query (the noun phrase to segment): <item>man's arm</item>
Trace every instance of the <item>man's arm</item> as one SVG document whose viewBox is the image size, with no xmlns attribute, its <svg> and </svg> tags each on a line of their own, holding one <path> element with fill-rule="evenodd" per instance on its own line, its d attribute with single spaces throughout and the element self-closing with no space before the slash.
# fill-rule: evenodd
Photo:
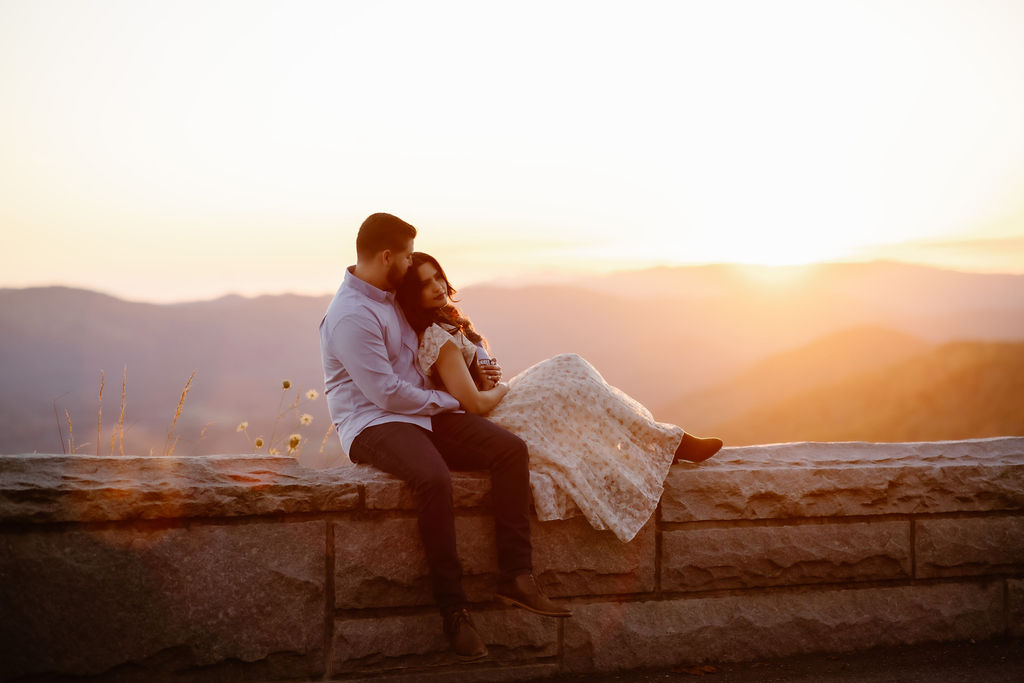
<svg viewBox="0 0 1024 683">
<path fill-rule="evenodd" d="M 460 408 L 457 399 L 444 392 L 423 389 L 402 379 L 395 373 L 388 356 L 379 325 L 376 321 L 359 316 L 347 316 L 336 322 L 329 336 L 329 350 L 339 359 L 350 376 L 362 393 L 377 406 L 391 413 L 414 415 L 432 415 Z"/>
</svg>

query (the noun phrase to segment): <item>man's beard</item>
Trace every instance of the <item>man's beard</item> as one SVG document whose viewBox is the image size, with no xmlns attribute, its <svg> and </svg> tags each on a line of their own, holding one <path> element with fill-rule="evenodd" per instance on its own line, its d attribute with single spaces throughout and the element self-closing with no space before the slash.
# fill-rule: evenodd
<svg viewBox="0 0 1024 683">
<path fill-rule="evenodd" d="M 405 274 L 399 271 L 398 264 L 394 263 L 389 267 L 386 277 L 387 281 L 392 288 L 395 289 L 399 288 L 404 278 Z"/>
</svg>

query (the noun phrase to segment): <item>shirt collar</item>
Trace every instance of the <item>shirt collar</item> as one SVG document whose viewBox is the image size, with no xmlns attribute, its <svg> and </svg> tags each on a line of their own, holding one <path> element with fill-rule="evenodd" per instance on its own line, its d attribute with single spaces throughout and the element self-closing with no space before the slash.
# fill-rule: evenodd
<svg viewBox="0 0 1024 683">
<path fill-rule="evenodd" d="M 354 270 L 355 266 L 349 266 L 346 271 L 342 287 L 352 290 L 376 301 L 383 303 L 392 303 L 395 299 L 395 293 L 390 291 L 384 291 L 368 283 L 354 275 Z"/>
</svg>

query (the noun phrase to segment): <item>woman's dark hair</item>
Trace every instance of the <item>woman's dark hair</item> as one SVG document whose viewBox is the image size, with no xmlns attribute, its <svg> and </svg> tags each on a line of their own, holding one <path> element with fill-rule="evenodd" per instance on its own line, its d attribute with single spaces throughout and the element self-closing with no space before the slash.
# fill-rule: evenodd
<svg viewBox="0 0 1024 683">
<path fill-rule="evenodd" d="M 407 319 L 417 334 L 421 335 L 431 324 L 440 323 L 457 328 L 473 343 L 481 343 L 487 346 L 486 340 L 474 329 L 471 321 L 460 312 L 453 304 L 453 297 L 456 291 L 451 285 L 442 267 L 434 257 L 422 252 L 414 252 L 411 257 L 412 262 L 401 285 L 397 288 L 397 299 Z M 418 270 L 425 263 L 429 263 L 437 270 L 444 282 L 449 303 L 439 309 L 428 309 L 423 307 L 421 303 L 422 284 L 420 280 Z"/>
</svg>

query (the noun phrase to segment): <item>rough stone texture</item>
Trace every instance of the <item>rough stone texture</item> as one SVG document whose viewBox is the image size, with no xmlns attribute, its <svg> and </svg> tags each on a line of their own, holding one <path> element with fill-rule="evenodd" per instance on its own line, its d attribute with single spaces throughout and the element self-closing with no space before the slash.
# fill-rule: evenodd
<svg viewBox="0 0 1024 683">
<path fill-rule="evenodd" d="M 880 521 L 871 523 L 848 523 L 665 530 L 662 534 L 662 591 L 694 591 L 730 588 L 907 578 L 911 577 L 910 521 Z"/>
<path fill-rule="evenodd" d="M 715 459 L 699 465 L 679 464 L 671 469 L 662 503 L 662 520 L 672 522 L 817 516 L 928 513 L 1024 509 L 1024 436 L 949 442 L 883 444 L 851 443 L 824 444 L 804 443 L 724 449 Z M 174 456 L 69 456 L 32 454 L 0 456 L 0 522 L 94 521 L 145 518 L 211 517 L 352 510 L 364 499 L 367 510 L 412 510 L 409 489 L 396 479 L 366 466 L 347 466 L 324 470 L 302 467 L 294 458 L 268 455 Z M 484 472 L 452 473 L 455 502 L 459 508 L 486 506 L 489 495 L 489 480 Z"/>
<path fill-rule="evenodd" d="M 622 543 L 609 531 L 595 531 L 583 517 L 543 522 L 534 521 L 532 527 L 534 551 L 534 572 L 545 591 L 552 596 L 602 595 L 647 593 L 655 590 L 655 564 L 656 544 L 655 525 L 653 519 L 628 543 Z"/>
<path fill-rule="evenodd" d="M 568 670 L 581 672 L 670 666 L 701 661 L 740 661 L 810 652 L 838 652 L 880 646 L 932 641 L 988 638 L 1002 633 L 1003 610 L 1001 582 L 983 585 L 963 584 L 793 592 L 780 591 L 720 597 L 625 603 L 603 602 L 574 606 L 574 616 L 566 623 L 564 664 Z"/>
<path fill-rule="evenodd" d="M 384 680 L 388 683 L 503 683 L 511 681 L 534 681 L 555 676 L 559 673 L 560 668 L 558 662 L 525 664 L 495 663 L 484 659 L 482 662 L 424 669 L 417 669 L 400 673 L 389 673 L 385 679 L 378 676 L 350 678 L 346 677 L 343 683 L 380 683 Z"/>
<path fill-rule="evenodd" d="M 415 510 L 415 503 L 410 488 L 399 479 L 366 465 L 357 465 L 355 469 L 365 490 L 366 508 L 370 510 Z M 478 507 L 489 503 L 490 480 L 486 471 L 480 472 L 452 472 L 453 501 L 456 508 L 465 508 Z"/>
<path fill-rule="evenodd" d="M 425 605 L 434 603 L 427 574 L 427 564 L 414 517 L 347 520 L 334 522 L 335 566 L 335 605 L 340 608 L 360 608 L 382 606 Z M 491 600 L 495 586 L 496 558 L 492 516 L 480 516 L 456 518 L 456 537 L 464 574 L 463 583 L 468 598 L 474 602 Z"/>
<path fill-rule="evenodd" d="M 1024 580 L 1017 580 L 1011 579 L 1007 581 L 1007 599 L 1008 605 L 1007 616 L 1008 622 L 1007 627 L 1009 635 L 1016 638 L 1020 638 L 1024 637 Z"/>
<path fill-rule="evenodd" d="M 726 449 L 709 463 L 674 465 L 659 514 L 629 545 L 590 528 L 582 518 L 533 524 L 535 573 L 549 594 L 571 597 L 575 617 L 564 623 L 564 647 L 560 652 L 558 621 L 500 607 L 491 600 L 496 571 L 488 477 L 480 472 L 452 474 L 466 587 L 493 658 L 469 665 L 454 665 L 432 604 L 409 490 L 395 478 L 364 466 L 308 470 L 290 458 L 266 456 L 120 457 L 24 455 L 0 457 L 0 678 L 60 679 L 97 674 L 105 681 L 239 681 L 319 678 L 333 665 L 339 678 L 403 675 L 407 680 L 507 680 L 553 673 L 563 658 L 575 671 L 658 666 L 709 659 L 732 660 L 933 640 L 982 638 L 1007 632 L 1024 636 L 1024 542 L 1024 437 L 919 444 L 798 444 Z M 917 583 L 907 577 L 910 524 L 916 531 Z M 325 620 L 334 617 L 336 632 L 324 634 Z"/>
<path fill-rule="evenodd" d="M 337 619 L 335 623 L 332 674 L 373 673 L 410 668 L 449 665 L 457 662 L 442 631 L 442 619 L 435 613 L 387 616 L 365 619 Z M 557 620 L 512 608 L 477 611 L 473 612 L 473 619 L 478 631 L 488 647 L 490 663 L 529 663 L 534 660 L 557 656 L 558 640 Z"/>
<path fill-rule="evenodd" d="M 0 539 L 0 680 L 32 674 L 97 674 L 131 663 L 168 670 L 215 665 L 232 659 L 257 664 L 248 673 L 260 679 L 315 675 L 323 671 L 325 552 L 325 523 L 312 521 L 297 523 L 212 525 L 198 524 L 183 528 L 106 528 L 6 533 Z"/>
<path fill-rule="evenodd" d="M 699 465 L 682 464 L 672 467 L 662 499 L 662 520 L 669 522 L 712 520 L 911 514 L 1024 509 L 1024 436 L 960 441 L 913 443 L 799 443 L 724 449 L 716 458 Z"/>
<path fill-rule="evenodd" d="M 542 588 L 551 596 L 595 595 L 648 593 L 655 589 L 655 534 L 653 521 L 640 531 L 631 543 L 623 544 L 609 531 L 596 531 L 582 518 L 546 522 L 531 521 L 534 550 L 534 571 Z M 427 573 L 427 566 L 415 519 L 411 517 L 346 520 L 335 522 L 335 603 L 338 608 L 394 607 L 433 604 Z M 457 517 L 456 531 L 460 557 L 463 567 L 463 584 L 470 602 L 487 602 L 492 599 L 497 579 L 496 549 L 491 515 Z"/>
<path fill-rule="evenodd" d="M 134 519 L 235 516 L 354 509 L 359 503 L 359 483 L 350 480 L 350 467 L 315 471 L 301 466 L 292 458 L 269 455 L 159 456 L 0 455 L 0 522 L 96 521 Z"/>
<path fill-rule="evenodd" d="M 916 521 L 916 557 L 918 577 L 936 577 L 991 574 L 1018 571 L 1024 564 L 1024 516 L 997 516 L 991 517 L 940 519 L 926 519 Z"/>
</svg>

